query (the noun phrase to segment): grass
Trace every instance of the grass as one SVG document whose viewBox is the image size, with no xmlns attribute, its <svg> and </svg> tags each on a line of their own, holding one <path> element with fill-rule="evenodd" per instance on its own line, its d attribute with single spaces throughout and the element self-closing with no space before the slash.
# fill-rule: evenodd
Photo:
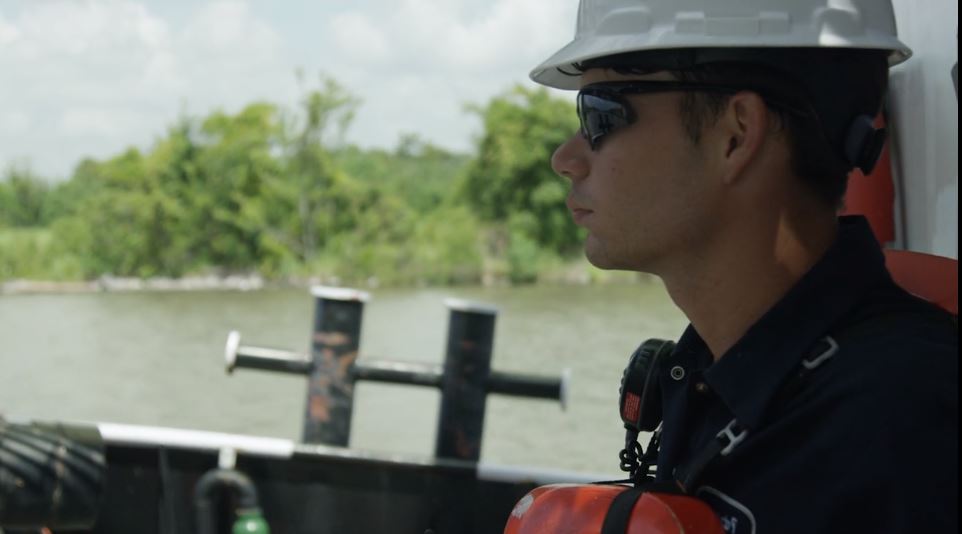
<svg viewBox="0 0 962 534">
<path fill-rule="evenodd" d="M 65 253 L 56 244 L 51 230 L 46 228 L 0 228 L 0 280 L 11 279 L 21 279 L 65 281 L 80 280 L 82 276 L 81 261 L 75 256 Z"/>
</svg>

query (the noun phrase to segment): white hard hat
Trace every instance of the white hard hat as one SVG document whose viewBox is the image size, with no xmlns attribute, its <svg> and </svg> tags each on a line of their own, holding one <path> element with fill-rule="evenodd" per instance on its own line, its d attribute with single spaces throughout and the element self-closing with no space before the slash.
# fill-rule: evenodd
<svg viewBox="0 0 962 534">
<path fill-rule="evenodd" d="M 561 89 L 577 89 L 576 64 L 585 60 L 625 53 L 653 50 L 712 48 L 841 48 L 885 50 L 889 52 L 889 64 L 894 65 L 907 59 L 912 51 L 897 38 L 893 8 L 889 0 L 580 0 L 575 38 L 531 72 L 530 76 L 537 83 Z"/>
</svg>

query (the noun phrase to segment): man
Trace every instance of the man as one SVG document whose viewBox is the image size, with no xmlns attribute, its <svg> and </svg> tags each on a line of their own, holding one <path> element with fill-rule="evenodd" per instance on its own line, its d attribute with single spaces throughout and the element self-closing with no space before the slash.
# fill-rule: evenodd
<svg viewBox="0 0 962 534">
<path fill-rule="evenodd" d="M 657 479 L 676 482 L 714 507 L 728 533 L 956 532 L 958 528 L 957 324 L 949 315 L 899 289 L 887 274 L 879 247 L 863 217 L 836 217 L 850 169 L 872 169 L 884 136 L 871 125 L 885 95 L 888 66 L 906 60 L 912 52 L 896 38 L 892 7 L 886 0 L 839 3 L 813 0 L 581 0 L 576 38 L 531 73 L 536 83 L 577 90 L 581 131 L 558 148 L 551 161 L 554 170 L 572 181 L 567 203 L 576 222 L 587 230 L 585 253 L 594 266 L 656 273 L 691 323 L 667 363 L 659 367 L 663 420 Z"/>
</svg>

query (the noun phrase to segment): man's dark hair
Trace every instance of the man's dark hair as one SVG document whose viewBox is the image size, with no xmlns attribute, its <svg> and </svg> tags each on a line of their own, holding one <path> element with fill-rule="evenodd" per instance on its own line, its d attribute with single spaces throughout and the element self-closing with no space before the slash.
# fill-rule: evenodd
<svg viewBox="0 0 962 534">
<path fill-rule="evenodd" d="M 846 188 L 848 173 L 853 167 L 844 156 L 845 139 L 852 121 L 859 115 L 875 116 L 879 111 L 887 87 L 888 63 L 884 52 L 868 50 L 826 49 L 767 49 L 736 51 L 731 58 L 699 62 L 683 56 L 700 51 L 680 51 L 682 59 L 674 58 L 667 51 L 634 53 L 593 59 L 577 65 L 581 72 L 590 68 L 609 68 L 623 74 L 640 74 L 667 70 L 680 80 L 739 87 L 795 103 L 813 112 L 804 115 L 787 111 L 770 100 L 766 101 L 784 129 L 789 143 L 792 172 L 820 199 L 828 205 L 840 207 Z M 697 145 L 705 127 L 715 123 L 731 96 L 715 92 L 686 92 L 681 99 L 680 111 L 683 125 L 690 140 Z M 724 58 L 724 53 L 712 51 L 708 52 Z"/>
</svg>

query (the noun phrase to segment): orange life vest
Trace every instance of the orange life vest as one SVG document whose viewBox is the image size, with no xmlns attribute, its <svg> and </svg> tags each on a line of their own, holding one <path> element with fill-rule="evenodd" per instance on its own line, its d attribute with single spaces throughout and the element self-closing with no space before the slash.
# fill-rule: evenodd
<svg viewBox="0 0 962 534">
<path fill-rule="evenodd" d="M 505 527 L 504 534 L 602 534 L 606 520 L 611 521 L 610 515 L 616 498 L 623 493 L 633 489 L 629 486 L 610 484 L 554 484 L 536 488 L 523 497 L 515 506 Z M 622 527 L 618 534 L 724 534 L 720 520 L 707 503 L 688 495 L 651 491 L 642 493 L 626 512 L 623 521 L 627 528 Z"/>
</svg>

